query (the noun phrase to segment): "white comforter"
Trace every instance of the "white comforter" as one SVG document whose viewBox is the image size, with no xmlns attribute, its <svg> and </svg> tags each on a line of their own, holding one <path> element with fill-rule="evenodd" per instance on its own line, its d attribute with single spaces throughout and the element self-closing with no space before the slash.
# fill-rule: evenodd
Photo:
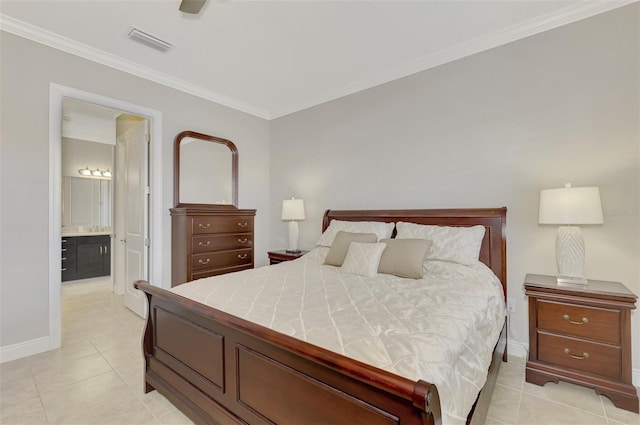
<svg viewBox="0 0 640 425">
<path fill-rule="evenodd" d="M 266 267 L 198 280 L 172 288 L 173 292 L 280 332 L 358 360 L 415 381 L 421 379 L 436 384 L 441 398 L 443 424 L 463 424 L 484 382 L 492 353 L 504 321 L 505 308 L 500 283 L 493 273 L 479 261 L 474 267 L 446 262 L 430 261 L 424 279 L 415 280 L 380 274 L 374 279 L 343 273 L 340 268 L 322 264 L 328 249 L 319 247 L 297 260 Z"/>
</svg>

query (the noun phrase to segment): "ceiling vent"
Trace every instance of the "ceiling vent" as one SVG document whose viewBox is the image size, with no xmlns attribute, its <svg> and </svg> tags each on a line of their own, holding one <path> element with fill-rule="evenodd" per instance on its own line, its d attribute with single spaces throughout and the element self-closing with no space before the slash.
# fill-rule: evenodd
<svg viewBox="0 0 640 425">
<path fill-rule="evenodd" d="M 133 27 L 128 34 L 128 38 L 134 40 L 154 49 L 164 52 L 169 50 L 174 45 L 161 39 L 134 27 Z"/>
</svg>

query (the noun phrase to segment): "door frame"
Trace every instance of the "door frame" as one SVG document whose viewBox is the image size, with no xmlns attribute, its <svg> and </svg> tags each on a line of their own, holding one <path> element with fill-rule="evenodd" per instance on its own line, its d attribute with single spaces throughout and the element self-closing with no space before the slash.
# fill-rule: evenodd
<svg viewBox="0 0 640 425">
<path fill-rule="evenodd" d="M 162 255 L 163 251 L 162 240 L 163 225 L 162 180 L 163 153 L 162 144 L 162 112 L 138 105 L 50 82 L 49 112 L 49 269 L 49 349 L 58 348 L 61 344 L 61 275 L 60 271 L 61 257 L 60 245 L 61 235 L 61 197 L 62 117 L 62 101 L 65 97 L 100 105 L 143 117 L 151 120 L 150 131 L 151 140 L 149 162 L 151 168 L 149 183 L 151 190 L 150 200 L 149 223 L 151 245 L 149 255 L 149 281 L 158 286 L 162 286 Z"/>
</svg>

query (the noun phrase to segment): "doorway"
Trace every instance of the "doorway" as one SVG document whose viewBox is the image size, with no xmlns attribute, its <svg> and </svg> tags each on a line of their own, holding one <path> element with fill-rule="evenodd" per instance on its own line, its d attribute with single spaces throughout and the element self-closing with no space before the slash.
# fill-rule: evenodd
<svg viewBox="0 0 640 425">
<path fill-rule="evenodd" d="M 49 255 L 49 314 L 50 324 L 49 349 L 59 348 L 61 341 L 61 274 L 60 270 L 61 258 L 60 246 L 61 234 L 61 212 L 62 208 L 61 183 L 62 129 L 63 116 L 62 111 L 63 98 L 67 98 L 103 106 L 141 117 L 150 122 L 147 127 L 148 141 L 146 151 L 149 167 L 145 171 L 149 177 L 149 186 L 143 189 L 149 197 L 142 207 L 148 209 L 149 231 L 142 239 L 148 253 L 148 273 L 145 277 L 153 284 L 162 285 L 162 184 L 162 148 L 161 144 L 162 116 L 160 112 L 141 106 L 51 83 L 50 88 L 50 196 L 49 227 L 50 238 Z M 158 188 L 155 192 L 152 188 Z"/>
<path fill-rule="evenodd" d="M 112 283 L 109 289 L 117 295 L 124 295 L 124 305 L 140 317 L 145 317 L 145 303 L 142 294 L 134 289 L 130 283 L 138 279 L 148 279 L 148 217 L 149 213 L 147 192 L 149 176 L 149 119 L 75 99 L 63 98 L 62 173 L 63 184 L 62 237 L 63 246 L 62 277 L 63 285 L 78 284 L 81 279 L 105 277 Z"/>
</svg>

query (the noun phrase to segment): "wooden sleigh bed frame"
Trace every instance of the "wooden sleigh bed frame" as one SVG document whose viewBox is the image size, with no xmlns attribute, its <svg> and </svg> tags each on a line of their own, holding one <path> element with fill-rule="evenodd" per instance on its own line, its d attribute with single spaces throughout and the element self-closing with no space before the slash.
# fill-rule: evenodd
<svg viewBox="0 0 640 425">
<path fill-rule="evenodd" d="M 282 334 L 151 285 L 144 281 L 137 281 L 133 285 L 147 294 L 149 310 L 143 341 L 145 364 L 145 393 L 156 389 L 196 423 L 285 424 L 303 425 L 320 424 L 441 424 L 440 400 L 435 385 L 421 380 L 415 382 Z M 492 209 L 326 211 L 323 221 L 323 232 L 331 220 L 358 221 L 408 222 L 452 226 L 485 225 L 486 231 L 479 258 L 491 268 L 501 281 L 506 300 L 506 208 Z M 486 383 L 469 415 L 468 423 L 484 423 L 501 359 L 506 362 L 506 348 L 499 350 L 497 344 Z"/>
</svg>

